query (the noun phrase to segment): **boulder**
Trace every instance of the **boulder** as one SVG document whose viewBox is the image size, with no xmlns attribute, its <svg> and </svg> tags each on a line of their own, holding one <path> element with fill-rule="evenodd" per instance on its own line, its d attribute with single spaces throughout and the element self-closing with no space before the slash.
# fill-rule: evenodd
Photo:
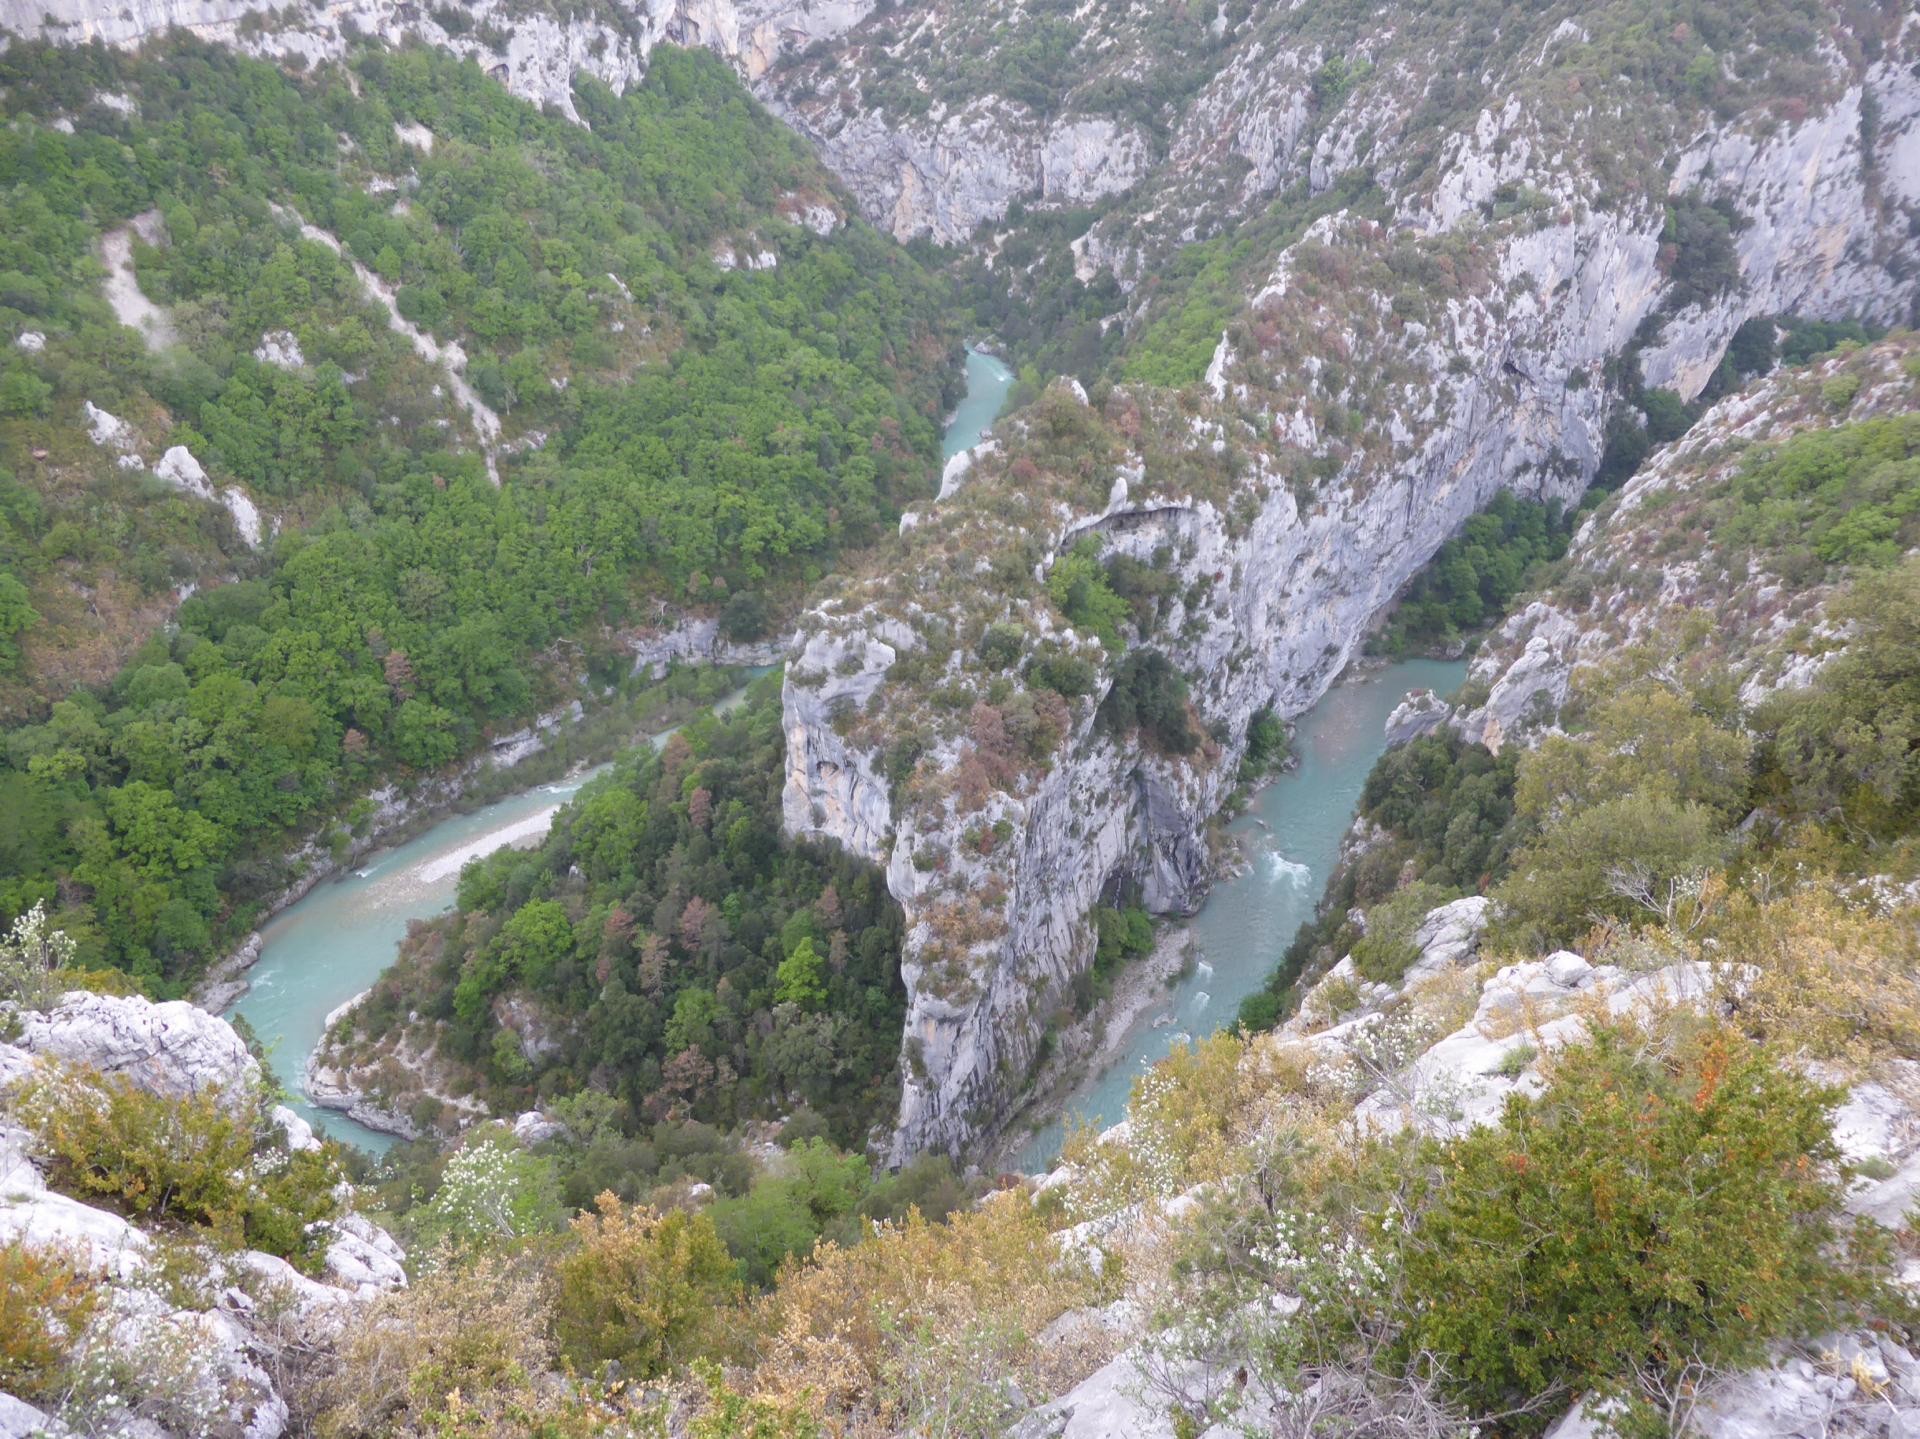
<svg viewBox="0 0 1920 1439">
<path fill-rule="evenodd" d="M 1920 1391 L 1915 1390 L 1916 1362 L 1911 1353 L 1888 1338 L 1839 1335 L 1810 1346 L 1810 1354 L 1783 1354 L 1773 1365 L 1737 1374 L 1712 1386 L 1694 1416 L 1694 1430 L 1705 1439 L 1785 1439 L 1789 1436 L 1828 1439 L 1905 1438 L 1920 1432 Z"/>
<path fill-rule="evenodd" d="M 512 1126 L 514 1135 L 523 1147 L 531 1148 L 552 1138 L 568 1134 L 567 1127 L 538 1111 L 527 1111 L 517 1117 Z"/>
<path fill-rule="evenodd" d="M 1420 954 L 1403 979 L 1403 984 L 1442 973 L 1458 967 L 1477 952 L 1491 909 L 1491 901 L 1482 896 L 1469 896 L 1430 910 L 1412 935 L 1412 942 Z"/>
<path fill-rule="evenodd" d="M 297 336 L 290 331 L 282 329 L 266 332 L 253 352 L 254 359 L 290 371 L 304 368 L 307 362 Z"/>
<path fill-rule="evenodd" d="M 152 1246 L 147 1236 L 123 1218 L 54 1192 L 20 1182 L 20 1170 L 16 1167 L 11 1192 L 0 1192 L 0 1244 L 18 1243 L 27 1248 L 61 1250 L 83 1259 L 89 1267 L 115 1280 L 131 1279 L 145 1268 Z"/>
<path fill-rule="evenodd" d="M 1445 726 L 1453 715 L 1452 707 L 1428 689 L 1411 691 L 1390 714 L 1385 725 L 1386 742 L 1389 747 L 1399 746 Z"/>
<path fill-rule="evenodd" d="M 33 1406 L 0 1391 L 0 1439 L 60 1439 L 71 1432 L 66 1426 Z"/>
<path fill-rule="evenodd" d="M 272 1120 L 283 1132 L 289 1149 L 296 1151 L 315 1151 L 324 1147 L 310 1124 L 293 1110 L 284 1105 L 276 1105 L 272 1111 Z"/>
<path fill-rule="evenodd" d="M 22 1013 L 18 1046 L 27 1052 L 128 1079 L 148 1092 L 179 1099 L 218 1088 L 235 1104 L 246 1102 L 242 1092 L 259 1083 L 260 1069 L 231 1025 L 181 1000 L 157 1003 L 138 997 L 118 997 L 75 991 L 66 994 L 51 1011 Z"/>
<path fill-rule="evenodd" d="M 405 1251 L 383 1230 L 356 1213 L 334 1221 L 335 1235 L 326 1252 L 325 1271 L 333 1282 L 353 1292 L 368 1295 L 406 1286 Z"/>
</svg>

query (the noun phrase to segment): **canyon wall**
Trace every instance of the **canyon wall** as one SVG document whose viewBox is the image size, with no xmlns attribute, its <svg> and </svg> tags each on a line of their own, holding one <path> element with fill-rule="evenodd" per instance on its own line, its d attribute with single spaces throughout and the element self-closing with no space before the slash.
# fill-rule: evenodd
<svg viewBox="0 0 1920 1439">
<path fill-rule="evenodd" d="M 355 35 L 373 36 L 393 45 L 417 40 L 472 58 L 522 99 L 556 108 L 577 122 L 571 91 L 575 74 L 590 74 L 620 93 L 644 76 L 647 55 L 661 42 L 707 47 L 733 61 L 750 80 L 760 77 L 783 51 L 833 37 L 858 23 L 872 7 L 871 0 L 641 0 L 552 10 L 495 0 L 439 6 L 407 0 L 334 0 L 309 6 L 277 6 L 269 0 L 134 0 L 112 5 L 95 0 L 0 0 L 0 31 L 71 44 L 135 45 L 177 29 L 266 58 L 312 62 L 340 57 Z"/>
<path fill-rule="evenodd" d="M 1920 77 L 1890 54 L 1818 113 L 1760 134 L 1730 125 L 1696 134 L 1667 172 L 1668 193 L 1727 199 L 1739 213 L 1736 279 L 1707 299 L 1675 307 L 1663 199 L 1603 202 L 1596 179 L 1554 155 L 1512 107 L 1460 137 L 1438 186 L 1401 199 L 1392 223 L 1343 211 L 1324 216 L 1284 252 L 1216 351 L 1203 396 L 1117 390 L 1097 412 L 1069 385 L 1002 430 L 948 499 L 918 516 L 873 572 L 830 587 L 805 622 L 786 688 L 789 830 L 834 839 L 882 864 L 910 920 L 905 1086 L 893 1152 L 976 1152 L 1009 1118 L 1055 1017 L 1093 957 L 1090 908 L 1125 885 L 1159 913 L 1190 911 L 1206 886 L 1206 825 L 1233 784 L 1250 720 L 1267 706 L 1285 718 L 1308 708 L 1359 649 L 1371 621 L 1453 530 L 1500 491 L 1571 500 L 1594 476 L 1613 406 L 1608 366 L 1636 349 L 1648 380 L 1691 397 L 1710 377 L 1733 331 L 1750 316 L 1790 312 L 1901 323 L 1912 313 L 1915 255 L 1906 220 L 1920 205 Z M 1171 755 L 1099 721 L 1098 699 L 1121 669 L 1105 645 L 1060 626 L 1043 583 L 1062 554 L 1090 533 L 1113 555 L 1161 565 L 1176 599 L 1126 641 L 1160 650 L 1189 681 L 1192 712 L 1209 737 L 1200 755 Z M 1044 760 L 1009 774 L 1001 732 L 1021 699 L 982 657 L 982 636 L 997 625 L 1023 630 L 1028 653 L 1060 649 L 1093 662 L 1102 677 Z M 1086 407 L 1099 473 L 1068 482 L 1056 436 L 1070 407 Z M 1483 199 L 1523 183 L 1539 196 L 1523 214 L 1488 224 Z M 994 558 L 1036 541 L 1041 551 L 1028 586 Z M 923 737 L 910 761 L 897 747 L 903 734 Z M 1859 123 L 1867 94 L 1879 125 Z"/>
</svg>

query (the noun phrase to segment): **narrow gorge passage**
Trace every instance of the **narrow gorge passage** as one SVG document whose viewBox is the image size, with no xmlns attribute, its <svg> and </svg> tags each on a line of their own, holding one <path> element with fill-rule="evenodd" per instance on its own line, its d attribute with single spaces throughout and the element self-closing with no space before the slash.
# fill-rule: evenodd
<svg viewBox="0 0 1920 1439">
<path fill-rule="evenodd" d="M 1194 969 L 1149 1006 L 1146 1017 L 1123 1036 L 1111 1037 L 1105 1066 L 1077 1089 L 1060 1115 L 1045 1116 L 1037 1131 L 1016 1150 L 1009 1168 L 1036 1174 L 1053 1165 L 1071 1123 L 1085 1119 L 1101 1129 L 1123 1120 L 1134 1081 L 1179 1041 L 1203 1037 L 1232 1022 L 1242 1000 L 1259 989 L 1301 924 L 1311 919 L 1333 869 L 1368 773 L 1385 747 L 1386 718 L 1410 690 L 1425 688 L 1448 694 L 1464 680 L 1465 660 L 1410 659 L 1352 676 L 1335 685 L 1297 724 L 1293 744 L 1300 764 L 1260 792 L 1228 829 L 1246 862 L 1241 870 L 1217 884 L 1197 916 L 1186 923 L 1192 932 Z"/>
</svg>

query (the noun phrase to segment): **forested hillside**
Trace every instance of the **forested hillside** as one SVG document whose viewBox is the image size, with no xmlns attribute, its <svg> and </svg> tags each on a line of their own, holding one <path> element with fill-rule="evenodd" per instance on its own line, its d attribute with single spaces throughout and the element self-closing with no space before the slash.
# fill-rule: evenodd
<svg viewBox="0 0 1920 1439">
<path fill-rule="evenodd" d="M 735 638 L 767 635 L 807 581 L 890 526 L 901 503 L 927 493 L 954 351 L 937 283 L 858 220 L 801 143 L 762 113 L 718 59 L 662 49 L 645 83 L 621 98 L 582 78 L 583 128 L 511 98 L 476 67 L 428 50 L 374 51 L 302 76 L 179 39 L 139 55 L 18 45 L 0 56 L 0 325 L 10 341 L 0 366 L 0 703 L 12 720 L 0 781 L 0 910 L 50 900 L 89 962 L 117 964 L 159 988 L 179 985 L 273 876 L 276 849 L 380 779 L 430 774 L 540 704 L 624 675 L 623 632 L 681 611 L 716 615 Z"/>
<path fill-rule="evenodd" d="M 436 1096 L 479 1097 L 498 1115 L 590 1088 L 617 1100 L 628 1132 L 668 1119 L 730 1127 L 808 1109 L 840 1145 L 860 1150 L 872 1125 L 892 1118 L 903 998 L 898 971 L 901 916 L 878 871 L 835 848 L 786 842 L 780 835 L 781 748 L 777 686 L 762 680 L 757 698 L 724 720 L 707 716 L 681 730 L 660 753 L 638 748 L 564 810 L 538 852 L 503 850 L 463 872 L 456 913 L 412 934 L 395 966 L 322 1045 L 320 1062 L 347 1075 L 354 1090 L 427 1129 L 452 1126 L 461 1112 Z"/>
</svg>

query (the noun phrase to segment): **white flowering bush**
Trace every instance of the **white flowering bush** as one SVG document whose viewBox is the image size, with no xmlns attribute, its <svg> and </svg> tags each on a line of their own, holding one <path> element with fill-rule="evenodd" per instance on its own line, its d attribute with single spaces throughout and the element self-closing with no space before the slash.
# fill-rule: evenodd
<svg viewBox="0 0 1920 1439">
<path fill-rule="evenodd" d="M 424 1238 L 462 1245 L 523 1238 L 557 1228 L 563 1214 L 552 1160 L 532 1155 L 516 1146 L 492 1136 L 468 1144 L 448 1160 L 440 1186 L 418 1221 Z"/>
<path fill-rule="evenodd" d="M 1067 1215 L 1076 1221 L 1100 1217 L 1132 1204 L 1170 1199 L 1186 1190 L 1226 1173 L 1241 1160 L 1237 1131 L 1250 1100 L 1249 1081 L 1240 1074 L 1245 1042 L 1224 1031 L 1191 1046 L 1181 1046 L 1135 1081 L 1123 1133 L 1102 1138 L 1087 1130 L 1072 1137 L 1064 1156 L 1081 1175 L 1066 1199 Z"/>
<path fill-rule="evenodd" d="M 75 1347 L 56 1391 L 38 1398 L 71 1433 L 91 1439 L 142 1439 L 158 1430 L 181 1439 L 205 1439 L 226 1426 L 231 1399 L 215 1336 L 192 1315 L 172 1315 L 163 1296 L 138 1287 L 114 1292 L 111 1308 L 104 1306 Z"/>
<path fill-rule="evenodd" d="M 55 976 L 60 971 L 72 967 L 78 949 L 75 941 L 65 933 L 50 926 L 43 902 L 37 902 L 31 909 L 16 918 L 4 938 L 0 938 L 0 1004 L 13 1004 L 26 1009 L 45 1009 L 57 996 L 59 986 Z"/>
<path fill-rule="evenodd" d="M 1387 1362 L 1402 1277 L 1393 1240 L 1397 1219 L 1391 1206 L 1375 1214 L 1337 1205 L 1322 1213 L 1307 1207 L 1268 1209 L 1256 1192 L 1244 1188 L 1211 1207 L 1194 1230 L 1151 1322 L 1149 1339 L 1140 1351 L 1139 1384 L 1142 1395 L 1170 1408 L 1177 1433 L 1198 1433 L 1217 1423 L 1246 1434 L 1288 1439 L 1392 1434 L 1410 1439 L 1468 1439 L 1477 1432 L 1442 1395 L 1432 1365 Z"/>
</svg>

